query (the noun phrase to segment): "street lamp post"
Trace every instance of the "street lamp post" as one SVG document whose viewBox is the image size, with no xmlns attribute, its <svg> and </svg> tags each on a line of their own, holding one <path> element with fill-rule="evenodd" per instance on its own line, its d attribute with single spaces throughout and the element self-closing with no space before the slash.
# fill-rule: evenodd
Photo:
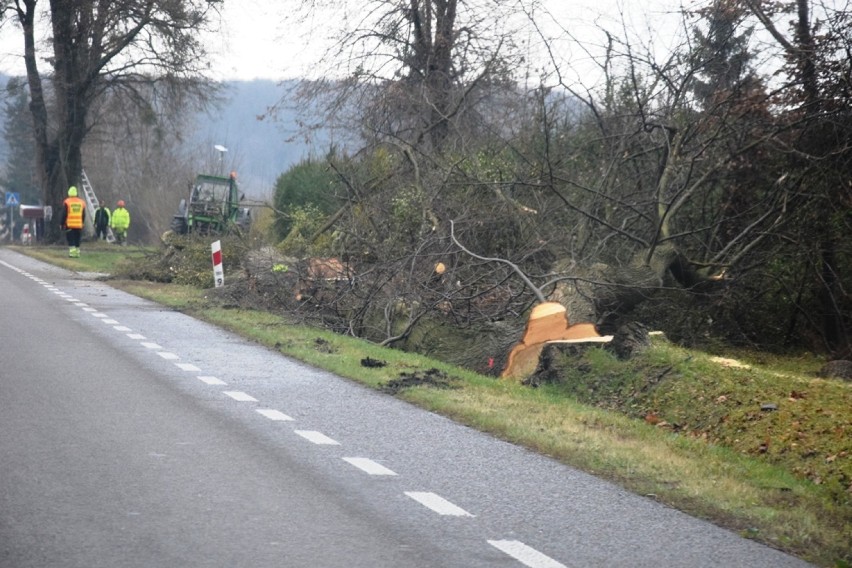
<svg viewBox="0 0 852 568">
<path fill-rule="evenodd" d="M 222 175 L 224 171 L 223 166 L 223 161 L 224 155 L 228 150 L 226 147 L 220 144 L 216 144 L 218 145 L 214 145 L 214 149 L 219 152 L 219 174 Z"/>
</svg>

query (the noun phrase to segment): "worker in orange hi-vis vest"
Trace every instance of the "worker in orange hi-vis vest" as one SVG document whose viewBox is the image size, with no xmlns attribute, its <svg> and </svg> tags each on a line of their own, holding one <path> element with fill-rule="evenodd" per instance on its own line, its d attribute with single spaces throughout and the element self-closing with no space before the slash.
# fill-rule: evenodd
<svg viewBox="0 0 852 568">
<path fill-rule="evenodd" d="M 66 231 L 66 237 L 69 248 L 69 257 L 79 258 L 80 254 L 80 246 L 85 217 L 85 204 L 83 200 L 77 197 L 78 193 L 76 186 L 71 186 L 68 191 L 68 196 L 64 201 L 60 219 L 60 226 L 62 230 Z"/>
</svg>

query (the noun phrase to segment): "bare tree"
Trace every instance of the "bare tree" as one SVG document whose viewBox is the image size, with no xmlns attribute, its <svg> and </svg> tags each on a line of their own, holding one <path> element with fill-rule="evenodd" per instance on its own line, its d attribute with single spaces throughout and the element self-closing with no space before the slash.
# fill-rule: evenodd
<svg viewBox="0 0 852 568">
<path fill-rule="evenodd" d="M 330 34 L 332 41 L 322 59 L 329 66 L 321 68 L 323 79 L 302 82 L 299 93 L 317 105 L 329 122 L 338 125 L 346 116 L 358 118 L 357 130 L 370 136 L 390 137 L 415 146 L 427 144 L 433 149 L 441 147 L 452 129 L 460 125 L 459 116 L 478 104 L 475 87 L 505 80 L 521 57 L 512 27 L 517 12 L 515 0 L 484 2 L 480 0 L 372 0 L 368 2 L 301 2 L 303 21 L 331 4 L 340 23 Z"/>
<path fill-rule="evenodd" d="M 204 69 L 205 51 L 198 33 L 207 26 L 220 0 L 124 0 L 107 2 L 92 0 L 50 0 L 45 8 L 51 25 L 49 72 L 42 71 L 36 37 L 41 5 L 37 0 L 8 0 L 2 4 L 4 15 L 11 15 L 11 22 L 20 27 L 24 44 L 24 54 L 36 139 L 37 157 L 45 203 L 60 206 L 67 187 L 78 182 L 82 165 L 82 145 L 97 117 L 92 111 L 106 93 L 120 94 L 129 103 L 151 106 L 139 86 L 159 83 L 161 93 L 168 91 L 175 96 L 197 96 L 206 93 L 201 73 Z"/>
</svg>

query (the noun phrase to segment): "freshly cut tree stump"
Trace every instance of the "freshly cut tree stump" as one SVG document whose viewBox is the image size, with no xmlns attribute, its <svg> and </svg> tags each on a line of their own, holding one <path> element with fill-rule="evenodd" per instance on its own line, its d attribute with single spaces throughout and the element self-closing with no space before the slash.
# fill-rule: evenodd
<svg viewBox="0 0 852 568">
<path fill-rule="evenodd" d="M 534 307 L 531 312 L 521 341 L 513 346 L 509 354 L 506 365 L 500 377 L 520 379 L 531 375 L 536 369 L 544 344 L 560 342 L 565 343 L 608 342 L 612 340 L 612 336 L 601 336 L 593 323 L 570 323 L 564 306 L 557 302 L 544 302 Z"/>
</svg>

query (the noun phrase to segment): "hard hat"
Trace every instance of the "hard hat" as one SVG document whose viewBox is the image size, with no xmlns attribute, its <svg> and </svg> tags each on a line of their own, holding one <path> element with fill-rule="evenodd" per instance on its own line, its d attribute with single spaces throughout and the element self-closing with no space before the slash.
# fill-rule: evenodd
<svg viewBox="0 0 852 568">
<path fill-rule="evenodd" d="M 68 196 L 71 197 L 76 197 L 78 194 L 77 188 L 75 186 L 71 186 L 68 190 Z"/>
<path fill-rule="evenodd" d="M 125 202 L 122 200 L 118 200 L 117 205 L 119 207 L 123 207 L 125 206 Z"/>
</svg>

